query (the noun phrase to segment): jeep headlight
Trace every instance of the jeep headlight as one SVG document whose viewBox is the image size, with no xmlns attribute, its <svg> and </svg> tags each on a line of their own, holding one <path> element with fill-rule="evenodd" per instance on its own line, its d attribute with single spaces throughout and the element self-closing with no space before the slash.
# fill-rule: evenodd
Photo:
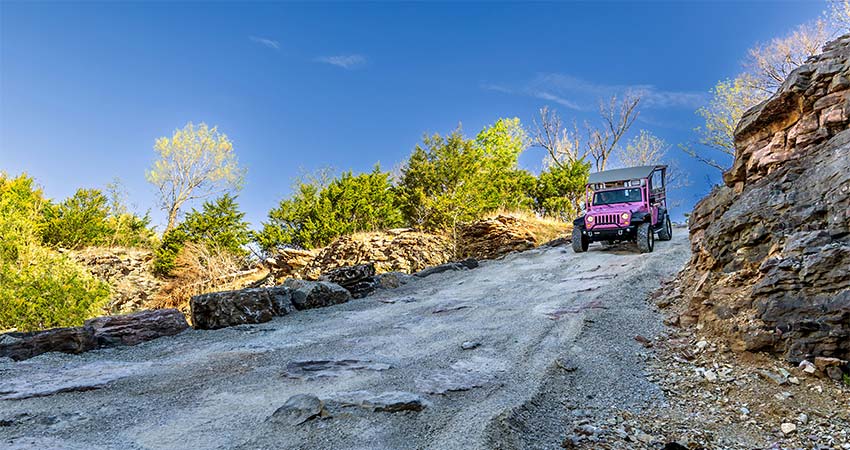
<svg viewBox="0 0 850 450">
<path fill-rule="evenodd" d="M 594 217 L 592 216 L 587 216 L 586 221 L 590 223 L 593 223 L 594 219 Z"/>
<path fill-rule="evenodd" d="M 625 212 L 621 214 L 621 218 L 624 222 L 629 220 L 630 216 L 630 214 Z"/>
</svg>

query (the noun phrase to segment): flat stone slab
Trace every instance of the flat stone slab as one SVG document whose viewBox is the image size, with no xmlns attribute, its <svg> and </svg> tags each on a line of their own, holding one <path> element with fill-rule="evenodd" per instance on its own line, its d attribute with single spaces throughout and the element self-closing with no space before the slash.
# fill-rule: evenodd
<svg viewBox="0 0 850 450">
<path fill-rule="evenodd" d="M 341 393 L 335 396 L 334 400 L 338 401 L 345 406 L 356 406 L 378 412 L 420 411 L 431 405 L 429 401 L 419 394 L 403 391 L 391 391 L 379 393 L 375 393 L 367 391 L 356 391 Z"/>
<path fill-rule="evenodd" d="M 137 375 L 146 371 L 151 363 L 127 363 L 111 361 L 99 361 L 77 367 L 57 370 L 32 372 L 26 375 L 15 378 L 0 380 L 0 400 L 16 400 L 37 397 L 43 397 L 68 392 L 79 392 L 99 389 L 111 382 L 130 376 Z"/>
<path fill-rule="evenodd" d="M 363 370 L 382 371 L 390 369 L 391 365 L 383 363 L 350 359 L 342 359 L 340 360 L 310 360 L 294 361 L 288 364 L 284 370 L 283 375 L 288 378 L 307 380 L 311 380 L 326 377 L 337 377 L 342 375 L 347 372 Z"/>
</svg>

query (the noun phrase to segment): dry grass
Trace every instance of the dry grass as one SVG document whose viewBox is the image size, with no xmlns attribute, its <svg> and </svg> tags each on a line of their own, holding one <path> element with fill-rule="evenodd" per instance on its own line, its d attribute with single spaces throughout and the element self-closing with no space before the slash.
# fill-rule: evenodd
<svg viewBox="0 0 850 450">
<path fill-rule="evenodd" d="M 258 270 L 241 270 L 244 266 L 244 260 L 240 257 L 218 248 L 190 243 L 183 248 L 178 255 L 176 262 L 177 267 L 173 278 L 167 283 L 162 288 L 149 306 L 153 308 L 176 308 L 189 315 L 189 301 L 193 296 L 211 292 L 242 288 L 245 284 L 263 276 Z"/>
</svg>

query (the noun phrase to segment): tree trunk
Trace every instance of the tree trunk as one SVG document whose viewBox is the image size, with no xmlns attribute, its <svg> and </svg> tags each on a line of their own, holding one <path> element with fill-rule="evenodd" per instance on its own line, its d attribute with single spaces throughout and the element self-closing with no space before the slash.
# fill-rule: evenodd
<svg viewBox="0 0 850 450">
<path fill-rule="evenodd" d="M 169 211 L 168 222 L 166 227 L 163 233 L 163 236 L 173 229 L 176 225 L 177 218 L 179 211 L 179 205 L 176 204 L 171 207 Z"/>
</svg>

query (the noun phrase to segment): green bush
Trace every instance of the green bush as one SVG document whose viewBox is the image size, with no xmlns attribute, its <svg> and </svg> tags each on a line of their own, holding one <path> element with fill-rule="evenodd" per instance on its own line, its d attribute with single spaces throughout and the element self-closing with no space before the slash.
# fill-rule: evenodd
<svg viewBox="0 0 850 450">
<path fill-rule="evenodd" d="M 245 214 L 240 212 L 235 197 L 228 193 L 216 200 L 204 202 L 200 211 L 193 209 L 186 217 L 184 221 L 164 236 L 160 245 L 155 252 L 153 264 L 153 272 L 159 275 L 168 275 L 174 270 L 177 256 L 186 243 L 190 242 L 210 246 L 237 256 L 245 256 L 247 252 L 245 247 L 250 241 L 249 224 L 243 220 Z"/>
<path fill-rule="evenodd" d="M 444 138 L 438 134 L 423 139 L 423 145 L 417 146 L 402 170 L 401 180 L 398 187 L 401 208 L 408 223 L 413 226 L 430 230 L 453 229 L 460 223 L 475 220 L 489 212 L 501 209 L 530 209 L 533 202 L 527 193 L 533 189 L 534 176 L 518 167 L 518 157 L 527 145 L 527 139 L 518 119 L 501 119 L 494 124 L 481 131 L 474 140 L 466 139 L 459 128 Z"/>
<path fill-rule="evenodd" d="M 376 166 L 372 172 L 355 175 L 349 171 L 327 183 L 316 177 L 298 182 L 294 194 L 269 212 L 269 220 L 263 223 L 263 229 L 254 236 L 259 246 L 267 253 L 284 246 L 295 246 L 305 248 L 313 248 L 326 245 L 339 236 L 360 231 L 371 231 L 395 227 L 402 224 L 401 213 L 395 203 L 395 193 L 390 182 L 390 175 Z"/>
<path fill-rule="evenodd" d="M 74 249 L 99 245 L 150 248 L 156 243 L 156 236 L 150 226 L 150 218 L 147 214 L 141 217 L 129 212 L 113 191 L 109 193 L 114 197 L 110 200 L 98 189 L 78 189 L 74 195 L 58 204 L 46 203 L 42 211 L 41 237 L 44 243 L 51 246 Z"/>
<path fill-rule="evenodd" d="M 43 246 L 40 238 L 43 209 L 47 203 L 40 190 L 35 188 L 33 180 L 25 175 L 13 179 L 0 172 L 0 328 L 17 328 L 23 330 L 34 330 L 52 327 L 80 325 L 84 320 L 98 313 L 107 302 L 109 293 L 107 285 L 96 279 L 83 268 L 65 256 Z"/>
<path fill-rule="evenodd" d="M 546 216 L 558 218 L 567 221 L 571 220 L 577 216 L 585 191 L 585 187 L 589 176 L 590 164 L 583 161 L 577 161 L 561 166 L 553 165 L 539 174 L 531 194 L 534 200 L 534 208 L 537 213 Z"/>
</svg>

